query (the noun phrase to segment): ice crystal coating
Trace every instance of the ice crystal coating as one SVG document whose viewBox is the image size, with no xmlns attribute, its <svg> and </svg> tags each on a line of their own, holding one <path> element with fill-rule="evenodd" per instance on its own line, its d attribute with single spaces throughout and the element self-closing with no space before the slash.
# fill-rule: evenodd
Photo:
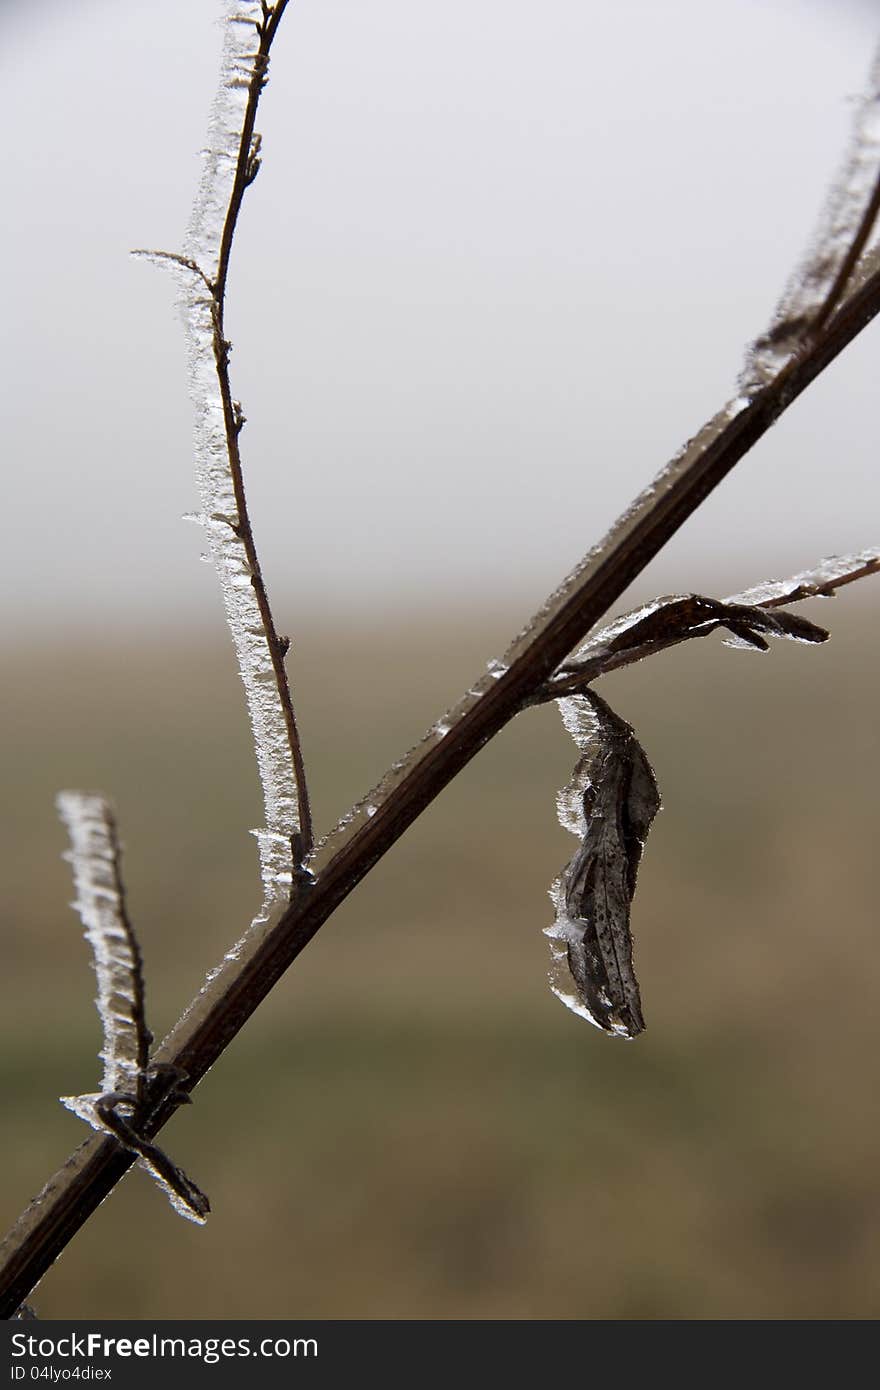
<svg viewBox="0 0 880 1390">
<path fill-rule="evenodd" d="M 206 1224 L 207 1214 L 199 1210 L 186 1201 L 154 1166 L 149 1160 L 143 1157 L 139 1157 L 136 1164 L 147 1172 L 156 1184 L 163 1192 L 175 1212 L 184 1218 L 200 1226 Z"/>
<path fill-rule="evenodd" d="M 830 571 L 821 590 L 804 582 L 816 576 L 811 572 L 753 592 L 769 595 L 765 603 L 745 603 L 732 599 L 720 601 L 697 594 L 664 596 L 631 612 L 620 615 L 609 624 L 594 631 L 573 657 L 559 665 L 551 679 L 532 697 L 535 703 L 579 693 L 602 675 L 684 641 L 709 635 L 720 627 L 728 630 L 727 645 L 762 652 L 769 650 L 768 636 L 783 638 L 811 644 L 828 640 L 827 631 L 801 616 L 780 610 L 779 603 L 830 591 Z M 847 562 L 833 584 L 845 583 L 871 571 L 870 551 Z"/>
<path fill-rule="evenodd" d="M 59 1097 L 60 1103 L 72 1113 L 102 1135 L 106 1135 L 108 1131 L 98 1118 L 95 1109 L 95 1104 L 100 1101 L 104 1092 L 100 1091 L 92 1093 L 85 1093 L 78 1095 Z"/>
<path fill-rule="evenodd" d="M 126 913 L 124 895 L 119 870 L 119 851 L 113 814 L 108 802 L 99 794 L 65 790 L 57 798 L 58 811 L 68 831 L 71 847 L 65 858 L 72 864 L 76 899 L 73 905 L 80 916 L 92 951 L 97 978 L 97 1006 L 103 1029 L 103 1047 L 100 1056 L 104 1064 L 102 1086 L 104 1091 L 132 1089 L 145 1063 L 149 1038 L 144 1017 L 144 992 L 141 955 Z"/>
<path fill-rule="evenodd" d="M 566 661 L 562 666 L 565 670 L 595 659 L 604 652 L 609 651 L 614 643 L 662 610 L 670 601 L 669 596 L 662 596 L 633 610 L 625 612 L 608 623 L 594 629 Z M 567 723 L 564 709 L 560 706 L 565 727 L 572 732 Z"/>
<path fill-rule="evenodd" d="M 820 561 L 816 567 L 783 580 L 763 582 L 726 600 L 728 604 L 775 606 L 807 598 L 831 596 L 837 588 L 880 569 L 880 547 L 870 547 L 853 555 L 828 557 Z"/>
</svg>

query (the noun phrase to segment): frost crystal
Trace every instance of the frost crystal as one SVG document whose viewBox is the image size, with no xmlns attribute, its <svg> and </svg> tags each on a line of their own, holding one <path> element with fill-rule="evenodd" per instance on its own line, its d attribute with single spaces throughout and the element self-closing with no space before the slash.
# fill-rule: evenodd
<svg viewBox="0 0 880 1390">
<path fill-rule="evenodd" d="M 850 556 L 833 556 L 822 560 L 815 568 L 778 581 L 766 581 L 726 600 L 728 604 L 775 606 L 813 597 L 831 596 L 837 588 L 880 569 L 880 547 L 872 547 Z"/>
<path fill-rule="evenodd" d="M 195 262 L 212 282 L 217 276 L 222 235 L 234 182 L 241 135 L 256 58 L 257 26 L 262 22 L 262 7 L 258 0 L 228 0 L 224 20 L 224 42 L 218 88 L 211 111 L 206 146 L 203 150 L 203 169 L 185 243 L 185 254 Z"/>
<path fill-rule="evenodd" d="M 197 1225 L 206 1225 L 206 1214 L 186 1200 L 181 1195 L 154 1166 L 149 1160 L 140 1156 L 137 1161 L 137 1165 L 147 1172 L 167 1198 L 172 1208 L 179 1215 Z"/>
<path fill-rule="evenodd" d="M 671 599 L 666 596 L 662 596 L 635 609 L 618 616 L 610 622 L 592 631 L 585 640 L 564 663 L 565 667 L 584 661 L 609 648 L 619 638 L 660 611 Z M 563 721 L 569 732 L 574 733 L 566 721 L 566 716 L 564 706 L 562 712 Z"/>
<path fill-rule="evenodd" d="M 92 951 L 97 978 L 97 1005 L 103 1029 L 103 1047 L 100 1056 L 104 1064 L 102 1087 L 105 1092 L 133 1089 L 145 1063 L 149 1038 L 144 1019 L 144 993 L 141 956 L 127 917 L 119 869 L 119 853 L 112 810 L 101 795 L 66 790 L 57 796 L 58 811 L 68 831 L 72 848 L 65 856 L 72 865 L 77 897 L 73 906 L 80 916 Z"/>
</svg>

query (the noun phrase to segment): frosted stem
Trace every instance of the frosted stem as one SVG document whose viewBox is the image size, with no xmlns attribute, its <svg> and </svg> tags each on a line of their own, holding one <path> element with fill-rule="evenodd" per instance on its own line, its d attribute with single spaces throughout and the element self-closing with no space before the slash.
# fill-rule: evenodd
<svg viewBox="0 0 880 1390">
<path fill-rule="evenodd" d="M 103 1047 L 100 1056 L 104 1064 L 102 1088 L 106 1092 L 133 1089 L 140 1099 L 151 1036 L 146 1024 L 142 955 L 128 916 L 120 870 L 120 850 L 112 808 L 103 796 L 94 792 L 64 791 L 57 798 L 58 811 L 69 833 L 71 849 L 65 856 L 72 865 L 77 897 L 73 905 L 80 916 L 92 951 L 97 980 L 97 1006 L 103 1029 Z"/>
<path fill-rule="evenodd" d="M 773 608 L 812 597 L 831 597 L 838 589 L 863 578 L 880 572 L 880 547 L 870 547 L 853 555 L 827 557 L 811 569 L 779 581 L 766 581 L 727 600 L 729 603 L 756 604 L 766 608 Z"/>
<path fill-rule="evenodd" d="M 249 0 L 233 0 L 227 7 L 220 83 L 211 116 L 201 178 L 182 255 L 140 252 L 173 270 L 178 283 L 189 357 L 190 392 L 195 408 L 195 469 L 202 509 L 192 518 L 204 528 L 208 551 L 219 576 L 226 615 L 234 643 L 252 727 L 266 819 L 265 828 L 257 831 L 264 903 L 251 929 L 263 929 L 286 906 L 312 842 L 311 816 L 302 753 L 285 665 L 289 642 L 276 631 L 248 514 L 239 439 L 245 420 L 240 404 L 232 397 L 229 373 L 230 346 L 224 334 L 226 284 L 234 233 L 245 190 L 259 171 L 260 138 L 253 129 L 260 95 L 267 79 L 269 50 L 288 0 L 269 6 Z"/>
<path fill-rule="evenodd" d="M 59 794 L 56 805 L 70 835 L 71 849 L 65 857 L 72 863 L 77 897 L 74 906 L 81 916 L 92 951 L 98 984 L 97 1005 L 103 1028 L 103 1076 L 100 1092 L 60 1097 L 63 1105 L 99 1133 L 110 1132 L 133 1152 L 165 1193 L 177 1213 L 202 1224 L 211 1206 L 204 1194 L 164 1152 L 137 1133 L 151 1107 L 146 1087 L 152 1073 L 158 1080 L 158 1095 L 179 1105 L 190 1098 L 180 1087 L 181 1073 L 175 1068 L 149 1068 L 148 1057 L 152 1036 L 146 1024 L 142 954 L 127 914 L 120 872 L 120 851 L 112 809 L 100 794 L 66 791 Z"/>
</svg>

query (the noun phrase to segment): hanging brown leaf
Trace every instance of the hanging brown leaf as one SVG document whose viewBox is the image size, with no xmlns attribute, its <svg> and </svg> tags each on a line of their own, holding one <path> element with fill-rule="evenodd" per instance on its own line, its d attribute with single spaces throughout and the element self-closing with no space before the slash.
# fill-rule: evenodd
<svg viewBox="0 0 880 1390">
<path fill-rule="evenodd" d="M 550 976 L 552 989 L 565 1004 L 609 1034 L 632 1038 L 644 1030 L 639 988 L 634 971 L 630 913 L 643 846 L 661 802 L 653 771 L 631 727 L 618 717 L 602 699 L 591 692 L 559 701 L 564 721 L 582 753 L 570 781 L 557 797 L 560 823 L 582 839 L 582 845 L 550 890 L 556 909 L 556 922 L 545 933 L 550 937 L 553 962 Z"/>
</svg>

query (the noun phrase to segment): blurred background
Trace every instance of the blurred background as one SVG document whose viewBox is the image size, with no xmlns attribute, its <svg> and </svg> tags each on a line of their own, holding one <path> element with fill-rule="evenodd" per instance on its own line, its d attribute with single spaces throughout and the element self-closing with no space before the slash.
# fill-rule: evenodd
<svg viewBox="0 0 880 1390">
<path fill-rule="evenodd" d="M 570 775 L 574 749 L 552 709 L 523 715 L 464 772 L 327 925 L 165 1134 L 167 1147 L 208 1192 L 215 1209 L 204 1231 L 178 1220 L 139 1172 L 126 1179 L 44 1280 L 33 1301 L 42 1317 L 876 1317 L 880 1282 L 877 954 L 875 940 L 877 599 L 869 581 L 804 610 L 833 633 L 820 650 L 783 643 L 761 660 L 710 638 L 604 681 L 601 692 L 638 728 L 665 797 L 642 867 L 633 920 L 648 1032 L 631 1046 L 607 1039 L 566 1011 L 546 989 L 548 887 L 576 843 L 555 824 L 554 792 Z M 246 204 L 229 290 L 234 386 L 250 419 L 243 440 L 255 526 L 279 626 L 294 636 L 290 665 L 320 827 L 327 827 L 465 688 L 679 444 L 731 393 L 744 344 L 762 328 L 807 239 L 844 142 L 877 35 L 875 5 L 812 0 L 543 5 L 477 0 L 442 7 L 301 0 L 284 19 L 260 120 L 266 161 Z M 0 1184 L 4 1228 L 82 1136 L 56 1096 L 95 1087 L 100 1028 L 52 799 L 62 786 L 100 787 L 115 797 L 126 846 L 125 877 L 147 964 L 153 1031 L 164 1032 L 256 910 L 259 795 L 240 691 L 211 570 L 198 564 L 199 534 L 178 519 L 195 505 L 183 346 L 169 281 L 126 254 L 134 246 L 177 248 L 188 216 L 221 41 L 215 2 L 0 4 L 0 66 L 17 137 L 5 145 L 3 373 L 8 505 L 3 566 L 4 901 L 0 1065 L 6 1098 Z M 795 406 L 658 559 L 622 606 L 662 591 L 730 592 L 876 541 L 876 330 L 869 329 Z"/>
</svg>

